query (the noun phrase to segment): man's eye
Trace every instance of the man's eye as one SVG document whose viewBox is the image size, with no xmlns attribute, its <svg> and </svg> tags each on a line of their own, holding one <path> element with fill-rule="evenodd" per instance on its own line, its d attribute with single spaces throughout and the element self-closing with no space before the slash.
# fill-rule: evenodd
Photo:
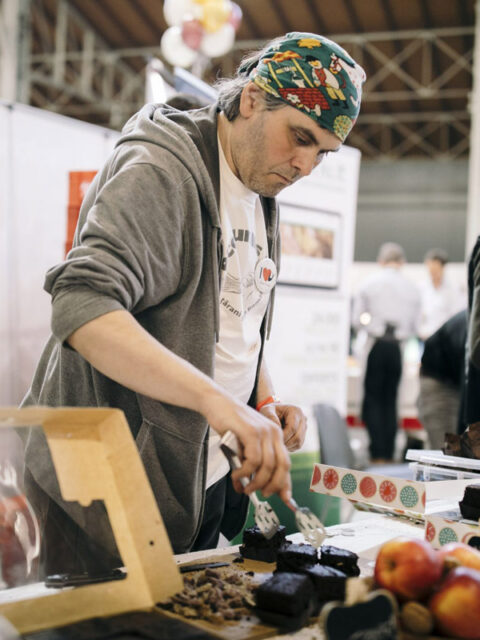
<svg viewBox="0 0 480 640">
<path fill-rule="evenodd" d="M 295 136 L 296 143 L 299 145 L 300 145 L 304 146 L 309 144 L 309 140 L 297 134 Z"/>
</svg>

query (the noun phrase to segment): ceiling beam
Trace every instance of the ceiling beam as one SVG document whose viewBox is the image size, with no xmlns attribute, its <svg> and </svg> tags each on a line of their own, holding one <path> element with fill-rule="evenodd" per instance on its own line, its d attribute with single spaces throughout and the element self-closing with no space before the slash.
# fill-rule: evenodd
<svg viewBox="0 0 480 640">
<path fill-rule="evenodd" d="M 282 30 L 285 34 L 293 30 L 291 27 L 283 8 L 281 4 L 280 0 L 269 0 L 269 3 L 272 8 L 273 12 L 279 20 L 281 24 Z"/>
</svg>

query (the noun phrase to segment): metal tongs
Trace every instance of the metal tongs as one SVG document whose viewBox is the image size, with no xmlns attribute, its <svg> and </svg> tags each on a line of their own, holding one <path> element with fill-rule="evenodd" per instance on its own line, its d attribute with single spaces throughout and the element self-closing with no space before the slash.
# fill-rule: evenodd
<svg viewBox="0 0 480 640">
<path fill-rule="evenodd" d="M 316 547 L 320 547 L 327 536 L 327 534 L 324 526 L 317 516 L 316 517 L 308 507 L 299 507 L 295 500 L 292 497 L 286 505 L 295 513 L 295 520 L 298 528 L 307 542 Z"/>
<path fill-rule="evenodd" d="M 250 493 L 249 498 L 254 507 L 254 516 L 255 522 L 262 533 L 267 539 L 271 539 L 279 529 L 280 522 L 278 517 L 270 505 L 267 501 L 260 501 L 255 493 Z M 231 431 L 227 431 L 222 437 L 220 441 L 220 446 L 229 463 L 231 468 L 235 470 L 241 467 L 242 465 L 239 455 L 239 447 L 237 438 Z M 243 476 L 240 481 L 244 488 L 249 484 L 249 479 Z"/>
<path fill-rule="evenodd" d="M 295 518 L 296 524 L 299 530 L 303 535 L 306 541 L 316 547 L 320 547 L 327 536 L 325 528 L 320 520 L 313 513 L 308 507 L 299 507 L 295 500 L 291 498 L 287 505 L 295 514 Z M 280 524 L 279 519 L 268 502 L 259 500 L 255 493 L 251 493 L 249 497 L 253 504 L 255 509 L 255 521 L 261 532 L 269 539 L 276 533 Z M 231 431 L 227 431 L 220 440 L 220 447 L 228 460 L 232 469 L 237 469 L 241 467 L 241 463 L 239 455 L 239 448 L 237 439 Z M 249 483 L 249 480 L 244 477 L 239 480 L 245 488 Z"/>
</svg>

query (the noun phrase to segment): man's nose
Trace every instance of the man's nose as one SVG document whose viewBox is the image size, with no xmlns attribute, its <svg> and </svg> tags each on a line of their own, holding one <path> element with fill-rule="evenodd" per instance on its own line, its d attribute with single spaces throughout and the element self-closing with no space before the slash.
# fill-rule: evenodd
<svg viewBox="0 0 480 640">
<path fill-rule="evenodd" d="M 292 159 L 291 164 L 299 173 L 299 177 L 304 177 L 310 174 L 315 167 L 321 162 L 322 156 L 318 155 L 315 149 L 309 149 L 297 149 L 295 154 Z"/>
</svg>

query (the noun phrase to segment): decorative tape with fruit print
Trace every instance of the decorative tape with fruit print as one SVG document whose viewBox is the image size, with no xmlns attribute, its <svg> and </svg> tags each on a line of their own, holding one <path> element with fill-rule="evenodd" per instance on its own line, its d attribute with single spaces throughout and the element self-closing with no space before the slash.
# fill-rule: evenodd
<svg viewBox="0 0 480 640">
<path fill-rule="evenodd" d="M 316 463 L 314 467 L 311 481 L 310 490 L 315 492 L 348 499 L 355 502 L 362 502 L 390 508 L 399 513 L 425 513 L 425 490 L 424 483 L 342 468 Z"/>
</svg>

